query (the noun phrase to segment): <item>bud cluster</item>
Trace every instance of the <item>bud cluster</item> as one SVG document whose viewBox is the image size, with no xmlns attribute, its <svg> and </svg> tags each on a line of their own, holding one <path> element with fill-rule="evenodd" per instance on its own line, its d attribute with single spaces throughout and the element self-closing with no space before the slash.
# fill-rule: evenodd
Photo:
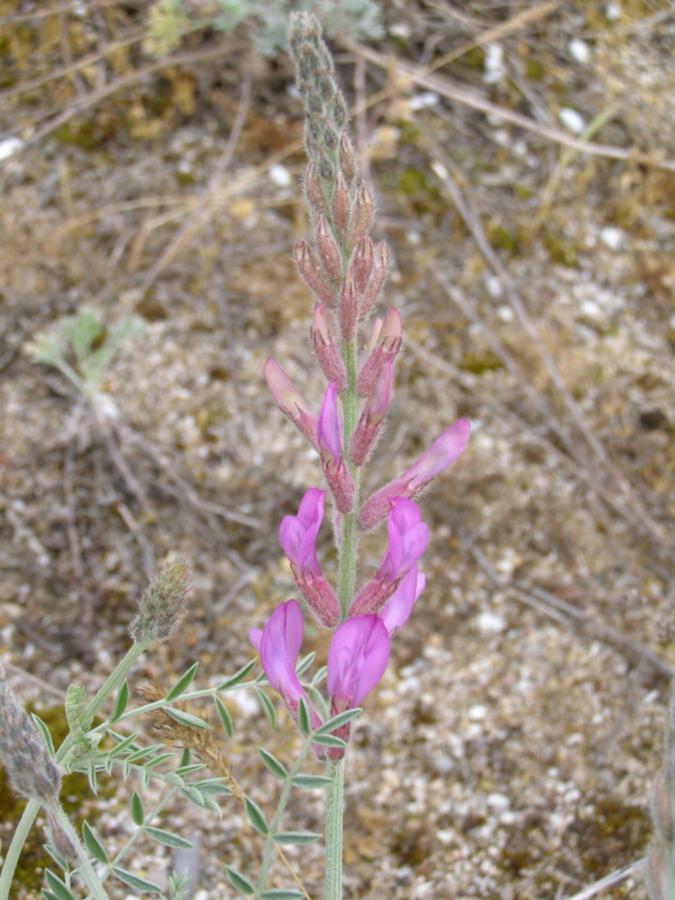
<svg viewBox="0 0 675 900">
<path fill-rule="evenodd" d="M 371 193 L 362 181 L 348 134 L 346 105 L 335 79 L 334 67 L 315 17 L 301 12 L 291 17 L 290 46 L 296 65 L 298 85 L 305 104 L 308 165 L 303 179 L 315 239 L 299 241 L 294 251 L 297 267 L 315 300 L 310 336 L 313 353 L 328 382 L 318 409 L 307 402 L 278 363 L 269 358 L 263 371 L 274 400 L 319 454 L 321 469 L 336 512 L 334 522 L 340 558 L 337 593 L 323 574 L 315 548 L 324 513 L 325 491 L 313 486 L 306 491 L 296 515 L 284 516 L 278 534 L 299 592 L 320 625 L 333 630 L 327 661 L 327 685 L 332 715 L 356 707 L 379 681 L 387 665 L 391 636 L 407 622 L 426 581 L 417 564 L 428 546 L 429 533 L 414 498 L 465 449 L 470 425 L 464 418 L 449 426 L 408 469 L 361 504 L 360 475 L 381 434 L 392 399 L 394 364 L 402 343 L 402 317 L 393 307 L 373 320 L 367 340 L 360 327 L 372 314 L 386 279 L 390 259 L 386 245 L 370 238 L 374 209 Z M 292 716 L 296 719 L 301 698 L 312 710 L 295 670 L 303 636 L 302 611 L 294 599 L 278 605 L 262 630 L 254 629 L 249 633 L 270 683 L 281 695 Z M 342 577 L 349 569 L 354 577 L 358 530 L 369 530 L 386 520 L 388 544 L 378 570 L 358 589 L 352 590 L 354 578 Z M 350 729 L 346 722 L 335 735 L 346 740 Z M 342 755 L 342 749 L 331 749 L 333 759 Z"/>
<path fill-rule="evenodd" d="M 61 772 L 57 764 L 50 754 L 34 722 L 25 711 L 8 682 L 4 669 L 0 664 L 0 757 L 12 788 L 21 796 L 40 801 L 46 805 L 53 804 L 58 798 L 61 785 Z"/>
</svg>

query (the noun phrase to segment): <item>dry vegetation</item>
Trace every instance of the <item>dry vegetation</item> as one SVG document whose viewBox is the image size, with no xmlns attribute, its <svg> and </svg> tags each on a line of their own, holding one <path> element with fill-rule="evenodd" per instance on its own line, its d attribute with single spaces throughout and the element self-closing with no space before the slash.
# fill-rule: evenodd
<svg viewBox="0 0 675 900">
<path fill-rule="evenodd" d="M 359 729 L 347 774 L 346 894 L 355 898 L 563 898 L 642 856 L 649 840 L 646 792 L 660 765 L 665 702 L 675 659 L 672 586 L 674 265 L 675 137 L 673 132 L 675 15 L 658 2 L 479 3 L 385 3 L 383 40 L 335 47 L 344 87 L 359 110 L 354 119 L 360 149 L 379 197 L 379 230 L 396 259 L 386 299 L 402 311 L 406 331 L 393 410 L 371 477 L 378 484 L 460 414 L 476 426 L 470 449 L 424 501 L 433 536 L 426 568 L 429 586 L 410 625 L 397 639 L 392 664 Z M 94 686 L 125 647 L 134 600 L 157 561 L 173 549 L 193 562 L 195 598 L 181 640 L 148 657 L 139 675 L 168 679 L 199 658 L 203 676 L 233 670 L 250 657 L 245 630 L 291 593 L 291 580 L 275 536 L 280 513 L 293 510 L 304 487 L 317 479 L 315 461 L 262 389 L 261 364 L 274 354 L 317 402 L 322 388 L 308 358 L 308 294 L 293 273 L 289 249 L 305 227 L 299 194 L 301 115 L 288 59 L 257 54 L 244 26 L 228 37 L 206 29 L 185 40 L 169 60 L 150 57 L 141 47 L 148 2 L 48 4 L 1 0 L 0 136 L 20 138 L 23 146 L 0 165 L 4 199 L 0 211 L 0 405 L 3 437 L 0 452 L 0 621 L 2 652 L 38 709 L 49 710 L 73 679 Z M 144 335 L 122 347 L 105 383 L 118 415 L 97 420 L 58 372 L 31 363 L 23 350 L 37 332 L 86 305 L 112 324 L 133 313 L 145 319 Z M 246 865 L 260 850 L 234 802 L 201 832 L 200 883 L 203 898 L 230 898 L 222 862 Z M 253 703 L 233 708 L 237 735 L 226 750 L 235 776 L 263 802 L 273 786 L 256 771 L 247 750 L 267 727 Z M 102 799 L 97 828 L 114 844 L 126 831 L 125 794 Z M 310 896 L 320 897 L 320 850 L 303 850 L 300 870 Z M 146 846 L 138 865 L 161 880 L 171 859 Z M 179 806 L 165 820 L 199 835 L 201 819 Z M 289 812 L 296 827 L 317 828 L 318 805 Z M 269 745 L 282 755 L 295 740 L 285 720 Z M 639 877 L 610 890 L 614 897 L 644 897 Z M 3 843 L 13 830 L 14 801 L 0 814 Z M 379 552 L 377 537 L 362 556 L 364 572 Z M 321 653 L 325 638 L 312 631 L 309 644 Z"/>
</svg>

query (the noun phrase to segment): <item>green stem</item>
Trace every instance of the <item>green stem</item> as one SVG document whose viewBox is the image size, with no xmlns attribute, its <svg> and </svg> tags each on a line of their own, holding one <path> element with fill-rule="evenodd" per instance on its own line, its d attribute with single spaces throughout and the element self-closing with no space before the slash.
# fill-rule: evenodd
<svg viewBox="0 0 675 900">
<path fill-rule="evenodd" d="M 0 876 L 0 900 L 8 900 L 11 886 L 24 844 L 33 825 L 41 805 L 32 799 L 26 806 L 7 851 Z M 91 721 L 109 696 L 122 684 L 128 672 L 148 646 L 149 641 L 140 641 L 134 643 L 106 680 L 86 709 L 83 717 Z M 59 763 L 64 761 L 77 740 L 78 735 L 68 734 L 56 754 L 56 759 Z"/>
<path fill-rule="evenodd" d="M 8 900 L 11 886 L 15 870 L 20 858 L 24 843 L 27 839 L 35 819 L 40 809 L 40 802 L 31 799 L 26 805 L 13 836 L 5 857 L 0 878 L 0 900 Z"/>
<path fill-rule="evenodd" d="M 342 620 L 347 617 L 348 609 L 355 592 L 356 566 L 358 547 L 358 531 L 357 518 L 359 503 L 360 470 L 349 461 L 348 451 L 351 435 L 356 424 L 359 402 L 356 388 L 357 368 L 357 340 L 356 335 L 351 341 L 342 343 L 342 354 L 347 374 L 347 386 L 342 396 L 343 420 L 343 444 L 354 482 L 354 498 L 351 512 L 342 516 L 339 546 L 339 561 L 337 583 L 337 593 Z"/>
<path fill-rule="evenodd" d="M 265 888 L 274 848 L 274 836 L 278 833 L 282 817 L 292 786 L 292 779 L 299 773 L 303 763 L 311 748 L 311 735 L 305 742 L 297 759 L 285 778 L 275 813 L 266 838 L 262 863 L 256 888 L 255 898 L 259 898 Z"/>
<path fill-rule="evenodd" d="M 78 871 L 91 896 L 95 900 L 108 900 L 108 895 L 92 866 L 87 852 L 82 845 L 78 834 L 60 804 L 58 802 L 48 808 L 50 812 L 68 838 L 76 852 L 78 863 Z"/>
<path fill-rule="evenodd" d="M 337 761 L 328 763 L 326 773 L 331 779 L 331 784 L 328 790 L 325 823 L 326 866 L 325 875 L 325 900 L 342 900 L 342 863 L 343 841 L 344 776 L 345 762 L 344 757 Z"/>
</svg>

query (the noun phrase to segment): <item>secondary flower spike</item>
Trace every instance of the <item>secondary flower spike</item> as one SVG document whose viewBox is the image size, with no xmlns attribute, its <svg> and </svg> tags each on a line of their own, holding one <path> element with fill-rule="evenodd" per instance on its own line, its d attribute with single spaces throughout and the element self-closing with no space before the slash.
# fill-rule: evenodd
<svg viewBox="0 0 675 900">
<path fill-rule="evenodd" d="M 325 392 L 317 424 L 317 437 L 323 471 L 333 496 L 338 511 L 344 514 L 350 512 L 353 500 L 354 484 L 343 455 L 341 431 L 337 407 L 337 392 L 335 380 L 328 387 Z"/>
<path fill-rule="evenodd" d="M 275 402 L 313 446 L 318 449 L 317 434 L 317 418 L 283 369 L 273 358 L 269 358 L 264 367 L 264 375 Z"/>
<path fill-rule="evenodd" d="M 387 600 L 396 590 L 403 579 L 422 556 L 427 547 L 429 535 L 428 528 L 421 518 L 419 507 L 413 501 L 398 497 L 391 501 L 387 524 L 388 546 L 375 577 L 364 586 L 354 600 L 349 610 L 350 617 L 379 611 Z"/>
<path fill-rule="evenodd" d="M 392 500 L 397 497 L 412 498 L 418 495 L 432 479 L 452 463 L 464 450 L 469 440 L 470 424 L 467 419 L 460 419 L 445 430 L 419 458 L 415 463 L 400 476 L 373 494 L 363 505 L 359 514 L 359 525 L 365 529 L 373 528 L 387 515 Z"/>
<path fill-rule="evenodd" d="M 279 541 L 290 563 L 297 586 L 305 600 L 322 625 L 332 628 L 339 622 L 339 605 L 333 590 L 322 574 L 316 554 L 316 540 L 324 514 L 324 498 L 325 492 L 317 488 L 310 488 L 304 495 L 299 508 L 297 516 L 287 515 L 282 519 L 279 530 Z"/>
</svg>

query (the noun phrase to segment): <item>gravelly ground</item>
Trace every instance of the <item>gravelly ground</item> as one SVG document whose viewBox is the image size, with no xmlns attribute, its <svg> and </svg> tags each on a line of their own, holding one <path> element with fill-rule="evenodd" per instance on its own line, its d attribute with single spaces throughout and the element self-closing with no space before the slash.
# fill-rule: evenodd
<svg viewBox="0 0 675 900">
<path fill-rule="evenodd" d="M 465 414 L 475 425 L 470 448 L 423 500 L 433 536 L 425 564 L 429 584 L 410 624 L 396 639 L 391 666 L 357 730 L 349 763 L 346 802 L 346 896 L 367 898 L 562 898 L 642 855 L 649 839 L 646 793 L 660 766 L 668 663 L 674 664 L 667 536 L 673 513 L 672 390 L 672 173 L 581 156 L 572 161 L 543 225 L 530 229 L 558 156 L 555 147 L 438 99 L 421 111 L 381 108 L 364 121 L 380 208 L 378 235 L 390 242 L 396 262 L 386 298 L 403 312 L 405 337 L 388 431 L 367 476 L 374 487 L 393 474 L 449 422 Z M 182 639 L 149 654 L 139 674 L 169 679 L 199 657 L 204 681 L 249 659 L 245 630 L 291 593 L 290 574 L 274 538 L 279 518 L 317 478 L 316 458 L 271 404 L 260 379 L 263 360 L 274 354 L 317 403 L 323 383 L 312 367 L 307 342 L 309 299 L 292 271 L 289 248 L 305 227 L 296 185 L 300 156 L 255 178 L 251 188 L 219 203 L 185 251 L 148 281 L 175 228 L 152 228 L 160 206 L 129 210 L 110 206 L 143 197 L 190 196 L 204 189 L 228 138 L 199 104 L 192 118 L 145 145 L 118 137 L 92 153 L 52 140 L 6 165 L 0 256 L 6 279 L 0 300 L 3 436 L 1 467 L 0 623 L 5 657 L 60 690 L 76 678 L 93 687 L 124 647 L 134 599 L 157 560 L 173 549 L 193 563 L 195 590 Z M 104 385 L 118 413 L 102 431 L 60 375 L 32 364 L 22 351 L 35 332 L 85 303 L 111 321 L 136 311 L 145 318 L 145 333 L 122 350 Z M 216 827 L 182 805 L 163 820 L 199 836 L 202 898 L 229 898 L 222 863 L 253 867 L 261 849 L 232 802 Z M 262 804 L 273 789 L 249 754 L 263 727 L 267 746 L 286 759 L 296 742 L 285 717 L 270 739 L 254 697 L 231 707 L 238 729 L 228 752 L 234 773 Z M 287 139 L 300 133 L 295 102 L 258 87 L 241 141 L 250 158 L 237 155 L 223 183 L 244 182 L 265 154 L 256 150 L 256 129 L 277 128 Z M 607 451 L 610 468 L 589 451 L 545 372 L 536 345 L 551 353 L 590 431 Z M 479 211 L 479 221 L 506 274 L 491 269 L 452 202 L 444 172 Z M 124 796 L 106 799 L 97 827 L 115 844 L 129 827 Z M 320 896 L 320 851 L 291 848 L 311 897 Z M 318 799 L 311 794 L 291 802 L 287 821 L 297 828 L 320 828 Z M 161 881 L 171 860 L 166 852 L 144 847 L 138 869 Z M 509 277 L 536 327 L 536 341 L 528 339 L 510 301 Z M 360 566 L 366 574 L 381 552 L 381 535 L 366 538 Z M 588 68 L 584 96 L 593 97 L 604 83 L 601 70 Z M 574 460 L 555 427 L 562 422 L 584 458 Z M 609 895 L 642 898 L 641 884 L 630 880 Z M 308 626 L 306 648 L 325 652 L 325 638 Z M 336 557 L 325 525 L 323 558 L 330 573 Z M 620 122 L 626 144 L 638 139 L 635 118 Z M 493 351 L 496 338 L 519 370 L 509 370 Z M 568 33 L 554 29 L 546 37 L 559 52 Z M 32 690 L 39 707 L 52 704 L 51 694 Z M 77 227 L 72 223 L 100 208 L 109 209 Z M 631 485 L 623 495 L 611 466 Z"/>
</svg>

